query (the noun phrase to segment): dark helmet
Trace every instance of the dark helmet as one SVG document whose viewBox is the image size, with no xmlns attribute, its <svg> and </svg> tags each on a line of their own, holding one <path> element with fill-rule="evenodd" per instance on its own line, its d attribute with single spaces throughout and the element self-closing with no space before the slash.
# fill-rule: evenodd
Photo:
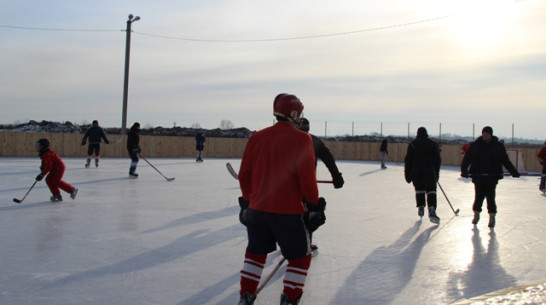
<svg viewBox="0 0 546 305">
<path fill-rule="evenodd" d="M 35 144 L 35 147 L 36 151 L 40 153 L 44 153 L 46 151 L 50 148 L 50 140 L 46 138 L 41 138 L 40 140 L 39 138 Z"/>
<path fill-rule="evenodd" d="M 276 116 L 282 117 L 293 121 L 294 122 L 298 123 L 301 115 L 303 111 L 304 107 L 300 100 L 294 95 L 288 94 L 280 94 L 275 97 L 273 107 L 274 113 L 272 113 Z"/>
<path fill-rule="evenodd" d="M 310 124 L 309 120 L 305 118 L 301 118 L 299 129 L 306 132 L 309 132 L 310 128 Z"/>
</svg>

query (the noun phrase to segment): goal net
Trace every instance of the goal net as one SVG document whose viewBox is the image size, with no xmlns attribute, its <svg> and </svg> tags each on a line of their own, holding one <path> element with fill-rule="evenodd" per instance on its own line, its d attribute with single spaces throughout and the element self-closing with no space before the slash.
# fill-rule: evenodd
<svg viewBox="0 0 546 305">
<path fill-rule="evenodd" d="M 507 153 L 511 162 L 521 175 L 521 173 L 526 173 L 526 172 L 521 151 L 520 151 L 516 149 L 507 149 Z M 507 172 L 506 168 L 503 167 L 505 172 Z"/>
</svg>

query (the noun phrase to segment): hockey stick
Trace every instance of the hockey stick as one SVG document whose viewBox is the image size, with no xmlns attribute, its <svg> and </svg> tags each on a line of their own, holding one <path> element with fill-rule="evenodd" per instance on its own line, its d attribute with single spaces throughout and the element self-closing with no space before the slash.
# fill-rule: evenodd
<svg viewBox="0 0 546 305">
<path fill-rule="evenodd" d="M 460 209 L 455 210 L 449 200 L 441 185 L 438 180 L 438 185 L 440 188 L 443 194 L 451 208 L 455 215 L 458 216 L 459 210 Z"/>
<path fill-rule="evenodd" d="M 256 291 L 256 295 L 258 295 L 260 292 L 266 285 L 271 279 L 274 275 L 280 268 L 286 259 L 286 258 L 283 257 L 271 272 Z"/>
<path fill-rule="evenodd" d="M 234 178 L 238 180 L 238 175 L 235 171 L 230 163 L 228 163 L 230 162 L 226 163 L 226 166 L 228 171 L 233 177 Z"/>
<path fill-rule="evenodd" d="M 141 155 L 138 155 L 144 160 L 153 168 L 162 176 L 168 181 L 170 182 L 171 181 L 175 180 L 175 177 L 169 178 L 164 175 L 154 166 L 145 158 Z"/>
<path fill-rule="evenodd" d="M 238 175 L 234 169 L 233 169 L 232 165 L 228 162 L 226 165 L 228 171 L 233 177 L 234 178 L 238 180 Z M 317 180 L 317 183 L 333 183 L 333 181 L 329 180 Z"/>
<path fill-rule="evenodd" d="M 27 192 L 22 199 L 13 198 L 13 201 L 19 204 L 22 203 L 27 196 L 36 184 L 37 182 L 37 181 L 36 179 L 30 188 Z"/>
</svg>

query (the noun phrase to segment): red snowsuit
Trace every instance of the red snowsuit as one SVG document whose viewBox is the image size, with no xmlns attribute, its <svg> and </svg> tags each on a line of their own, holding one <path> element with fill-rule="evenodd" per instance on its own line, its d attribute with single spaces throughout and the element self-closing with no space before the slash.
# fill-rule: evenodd
<svg viewBox="0 0 546 305">
<path fill-rule="evenodd" d="M 48 174 L 45 180 L 50 190 L 53 195 L 60 195 L 60 189 L 68 193 L 74 192 L 74 187 L 66 182 L 62 180 L 64 174 L 65 168 L 65 164 L 57 154 L 50 149 L 39 155 L 42 161 L 41 169 L 41 173 L 44 175 Z"/>
</svg>

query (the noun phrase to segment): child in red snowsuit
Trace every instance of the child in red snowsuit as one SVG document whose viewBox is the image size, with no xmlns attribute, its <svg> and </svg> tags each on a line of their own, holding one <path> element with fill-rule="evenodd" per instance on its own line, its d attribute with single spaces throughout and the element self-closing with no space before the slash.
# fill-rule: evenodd
<svg viewBox="0 0 546 305">
<path fill-rule="evenodd" d="M 36 150 L 39 154 L 41 159 L 40 173 L 36 178 L 37 181 L 41 181 L 47 174 L 46 182 L 53 196 L 49 197 L 51 201 L 62 201 L 62 197 L 60 191 L 60 189 L 70 194 L 71 199 L 75 199 L 78 189 L 66 182 L 62 180 L 65 169 L 65 164 L 57 154 L 49 148 L 50 146 L 50 140 L 43 138 L 36 141 Z"/>
</svg>

